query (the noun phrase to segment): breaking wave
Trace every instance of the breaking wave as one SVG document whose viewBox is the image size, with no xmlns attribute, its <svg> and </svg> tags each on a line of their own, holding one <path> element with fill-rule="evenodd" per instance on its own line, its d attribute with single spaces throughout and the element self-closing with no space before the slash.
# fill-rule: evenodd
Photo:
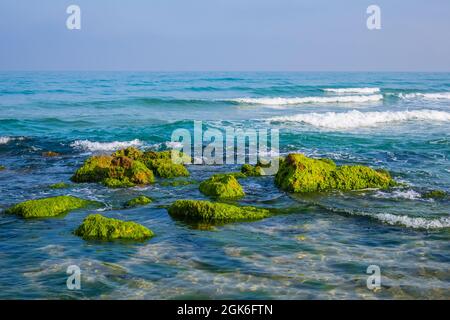
<svg viewBox="0 0 450 320">
<path fill-rule="evenodd" d="M 10 142 L 10 141 L 19 140 L 23 140 L 26 138 L 22 137 L 14 137 L 4 136 L 0 136 L 0 145 L 2 144 L 6 144 Z"/>
<path fill-rule="evenodd" d="M 337 96 L 332 96 L 320 97 L 318 96 L 304 97 L 282 98 L 284 97 L 261 98 L 240 98 L 228 100 L 234 102 L 248 104 L 275 105 L 303 104 L 308 103 L 353 103 L 374 102 L 382 100 L 383 96 L 380 94 L 374 94 L 370 95 L 359 95 Z"/>
<path fill-rule="evenodd" d="M 70 144 L 70 146 L 76 149 L 93 152 L 98 151 L 112 151 L 132 146 L 138 147 L 143 145 L 143 142 L 137 139 L 133 139 L 135 140 L 127 141 L 100 142 L 85 140 L 77 140 Z"/>
<path fill-rule="evenodd" d="M 403 99 L 418 99 L 416 98 L 427 100 L 450 100 L 450 92 L 443 92 L 441 93 L 411 93 L 405 94 L 401 93 L 400 92 L 399 97 Z"/>
<path fill-rule="evenodd" d="M 378 93 L 380 92 L 380 88 L 372 88 L 366 87 L 364 88 L 327 88 L 323 89 L 323 91 L 328 92 L 340 94 L 348 93 L 367 94 L 373 94 Z"/>
<path fill-rule="evenodd" d="M 292 122 L 296 122 L 305 123 L 317 127 L 321 127 L 333 129 L 346 129 L 375 126 L 382 123 L 410 121 L 437 121 L 446 122 L 450 121 L 450 113 L 448 112 L 425 109 L 420 110 L 408 111 L 363 112 L 355 110 L 347 112 L 335 113 L 337 112 L 315 113 L 311 113 L 299 114 L 291 116 L 282 116 L 270 118 L 269 121 Z"/>
</svg>

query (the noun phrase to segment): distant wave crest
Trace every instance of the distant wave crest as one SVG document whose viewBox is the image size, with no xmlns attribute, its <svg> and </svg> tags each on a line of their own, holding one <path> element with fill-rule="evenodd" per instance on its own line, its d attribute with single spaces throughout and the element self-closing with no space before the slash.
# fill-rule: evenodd
<svg viewBox="0 0 450 320">
<path fill-rule="evenodd" d="M 398 122 L 418 120 L 431 121 L 439 121 L 446 122 L 450 121 L 450 113 L 448 112 L 434 110 L 422 109 L 423 110 L 405 111 L 366 112 L 355 110 L 347 112 L 335 113 L 337 112 L 315 113 L 307 113 L 290 116 L 280 116 L 269 119 L 270 121 L 293 122 L 298 122 L 308 124 L 317 127 L 322 127 L 332 129 L 348 129 L 362 127 L 368 127 L 375 126 L 382 123 Z"/>
<path fill-rule="evenodd" d="M 139 139 L 135 139 L 130 141 L 122 141 L 104 142 L 100 142 L 85 140 L 77 140 L 70 144 L 70 146 L 76 149 L 93 152 L 98 151 L 112 151 L 128 147 L 133 146 L 137 147 L 143 144 Z"/>
<path fill-rule="evenodd" d="M 16 137 L 4 136 L 0 136 L 0 145 L 2 144 L 6 144 L 12 141 L 17 140 L 23 140 L 26 138 L 22 137 Z"/>
<path fill-rule="evenodd" d="M 327 88 L 323 89 L 323 91 L 328 92 L 340 94 L 354 93 L 361 94 L 373 94 L 378 93 L 380 92 L 380 88 L 374 88 L 366 87 L 364 88 Z"/>
<path fill-rule="evenodd" d="M 336 96 L 328 96 L 322 97 L 318 96 L 304 97 L 282 98 L 284 97 L 260 98 L 240 98 L 228 100 L 234 102 L 248 104 L 275 105 L 303 104 L 306 103 L 353 103 L 374 102 L 382 100 L 383 96 L 380 94 L 374 94 L 372 95 L 358 95 Z"/>
<path fill-rule="evenodd" d="M 401 93 L 399 95 L 400 98 L 405 99 L 414 99 L 433 100 L 450 100 L 450 92 L 442 92 L 440 93 L 409 93 L 405 94 Z"/>
</svg>

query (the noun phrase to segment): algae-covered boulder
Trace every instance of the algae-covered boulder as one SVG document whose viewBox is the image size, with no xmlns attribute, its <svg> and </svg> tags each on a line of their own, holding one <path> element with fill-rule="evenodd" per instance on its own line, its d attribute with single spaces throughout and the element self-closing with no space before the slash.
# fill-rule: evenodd
<svg viewBox="0 0 450 320">
<path fill-rule="evenodd" d="M 0 166 L 0 171 L 7 169 L 6 168 L 5 166 L 1 165 Z"/>
<path fill-rule="evenodd" d="M 53 197 L 34 200 L 29 200 L 15 205 L 4 211 L 8 214 L 13 214 L 21 216 L 25 218 L 31 218 L 50 217 L 57 216 L 70 211 L 77 209 L 83 208 L 97 203 L 93 201 L 86 200 L 71 196 L 56 196 L 58 197 Z"/>
<path fill-rule="evenodd" d="M 255 166 L 248 164 L 243 164 L 241 168 L 241 173 L 245 175 L 246 176 L 261 176 L 262 174 L 262 170 L 260 166 L 256 165 Z"/>
<path fill-rule="evenodd" d="M 136 185 L 146 185 L 154 182 L 154 176 L 152 171 L 141 162 L 125 156 L 112 154 L 112 156 L 101 155 L 99 156 L 94 156 L 86 160 L 82 167 L 77 170 L 71 179 L 75 182 L 100 182 L 109 187 L 128 187 Z"/>
<path fill-rule="evenodd" d="M 128 201 L 125 203 L 125 207 L 133 207 L 140 206 L 148 204 L 152 202 L 152 199 L 146 196 L 142 195 Z"/>
<path fill-rule="evenodd" d="M 56 183 L 49 186 L 50 189 L 61 189 L 68 188 L 69 186 L 68 184 L 63 182 L 58 182 L 60 183 Z"/>
<path fill-rule="evenodd" d="M 172 161 L 171 151 L 154 152 L 155 151 L 148 151 L 143 154 L 141 159 L 149 169 L 151 169 L 158 177 L 165 178 L 171 178 L 176 177 L 189 176 L 189 170 L 182 164 L 191 158 L 180 152 L 179 156 L 183 161 L 183 163 L 176 163 Z"/>
<path fill-rule="evenodd" d="M 384 189 L 396 185 L 395 181 L 392 179 L 387 171 L 383 170 L 378 171 L 368 167 L 359 165 L 349 166 L 337 166 L 331 159 L 312 159 L 307 157 L 302 154 L 289 154 L 285 160 L 281 162 L 279 170 L 275 177 L 275 184 L 283 190 L 291 192 L 310 192 L 327 191 L 335 189 L 345 191 L 369 188 L 377 188 Z"/>
<path fill-rule="evenodd" d="M 271 216 L 269 210 L 248 206 L 238 206 L 227 204 L 207 201 L 195 200 L 177 200 L 169 207 L 168 212 L 172 217 L 184 220 L 208 222 L 222 222 L 245 221 L 262 219 Z"/>
<path fill-rule="evenodd" d="M 430 199 L 442 199 L 446 198 L 448 194 L 444 191 L 440 190 L 432 190 L 425 192 L 422 196 L 423 198 Z"/>
<path fill-rule="evenodd" d="M 105 217 L 99 214 L 91 214 L 84 219 L 82 224 L 74 231 L 74 234 L 81 237 L 85 240 L 105 240 L 109 241 L 118 239 L 131 240 L 145 240 L 154 236 L 153 232 L 147 228 L 137 223 L 129 221 L 123 221 L 116 219 Z"/>
<path fill-rule="evenodd" d="M 214 197 L 221 198 L 236 198 L 244 196 L 245 194 L 242 188 L 237 179 L 233 175 L 229 174 L 215 174 L 208 179 L 204 181 L 200 184 L 199 189 L 203 194 Z"/>
<path fill-rule="evenodd" d="M 44 157 L 56 157 L 60 156 L 60 153 L 59 153 L 52 151 L 45 151 L 47 152 L 43 152 L 42 155 Z"/>
</svg>

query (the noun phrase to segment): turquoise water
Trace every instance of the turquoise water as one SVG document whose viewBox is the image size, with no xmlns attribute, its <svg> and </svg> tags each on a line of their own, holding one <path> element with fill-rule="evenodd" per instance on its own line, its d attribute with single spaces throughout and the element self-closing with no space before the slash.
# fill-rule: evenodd
<svg viewBox="0 0 450 320">
<path fill-rule="evenodd" d="M 71 233 L 91 211 L 80 210 L 59 218 L 31 220 L 0 214 L 0 298 L 68 298 L 161 299 L 192 298 L 293 299 L 346 298 L 355 299 L 450 298 L 450 204 L 449 199 L 426 199 L 423 193 L 436 189 L 450 192 L 450 73 L 99 73 L 0 73 L 0 164 L 7 168 L 0 172 L 0 210 L 24 200 L 62 194 L 70 194 L 103 202 L 102 215 L 136 221 L 152 229 L 158 235 L 146 243 L 108 243 L 83 241 Z M 275 189 L 272 177 L 244 179 L 242 183 L 247 195 L 240 203 L 276 208 L 285 213 L 261 221 L 230 224 L 210 230 L 198 230 L 168 216 L 165 206 L 180 198 L 203 198 L 196 184 L 172 188 L 159 183 L 143 188 L 112 190 L 93 184 L 78 184 L 62 190 L 48 189 L 49 184 L 69 180 L 72 173 L 90 154 L 107 153 L 122 146 L 133 145 L 161 150 L 170 147 L 171 132 L 178 128 L 193 129 L 193 120 L 203 120 L 205 127 L 279 128 L 281 153 L 301 152 L 313 157 L 328 157 L 340 164 L 358 163 L 390 170 L 394 178 L 406 185 L 388 191 L 370 190 L 302 196 L 287 194 Z M 234 165 L 218 166 L 192 165 L 188 167 L 194 180 L 202 180 L 213 173 L 239 169 Z M 73 263 L 81 267 L 83 290 L 71 291 L 66 288 L 66 268 Z M 367 267 L 372 264 L 380 266 L 382 288 L 376 292 L 366 289 Z M 133 209 L 119 209 L 123 202 L 140 193 L 156 199 L 150 206 Z M 61 153 L 60 157 L 44 158 L 42 152 L 51 150 Z"/>
</svg>

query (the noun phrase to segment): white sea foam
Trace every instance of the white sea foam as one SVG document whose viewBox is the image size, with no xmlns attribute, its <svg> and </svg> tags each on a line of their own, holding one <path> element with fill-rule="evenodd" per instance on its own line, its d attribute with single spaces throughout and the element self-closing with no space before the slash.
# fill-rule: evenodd
<svg viewBox="0 0 450 320">
<path fill-rule="evenodd" d="M 376 214 L 371 216 L 387 224 L 392 225 L 400 225 L 411 228 L 420 229 L 433 229 L 450 228 L 450 217 L 446 217 L 430 219 L 419 217 L 413 217 L 405 215 L 397 215 L 385 213 L 383 214 Z"/>
<path fill-rule="evenodd" d="M 366 87 L 364 88 L 327 88 L 323 89 L 323 91 L 328 92 L 340 94 L 354 93 L 361 94 L 373 94 L 378 93 L 380 92 L 380 88 L 374 88 Z"/>
<path fill-rule="evenodd" d="M 400 92 L 399 97 L 405 99 L 415 99 L 434 100 L 450 100 L 450 92 L 442 92 L 440 93 L 413 93 L 405 94 L 401 93 Z"/>
<path fill-rule="evenodd" d="M 374 102 L 382 100 L 383 96 L 380 94 L 373 94 L 371 95 L 358 95 L 336 96 L 327 96 L 323 97 L 319 96 L 302 97 L 282 98 L 284 97 L 261 98 L 240 98 L 228 100 L 230 101 L 247 104 L 277 105 L 301 104 L 310 103 L 355 103 Z"/>
<path fill-rule="evenodd" d="M 82 150 L 87 151 L 95 152 L 96 151 L 112 151 L 128 147 L 133 146 L 137 147 L 143 144 L 140 140 L 136 139 L 129 141 L 122 141 L 104 142 L 100 142 L 85 140 L 77 140 L 70 144 L 71 147 Z"/>
<path fill-rule="evenodd" d="M 437 121 L 446 122 L 450 121 L 450 113 L 448 112 L 425 109 L 420 110 L 408 111 L 363 112 L 356 110 L 338 113 L 334 112 L 318 113 L 307 113 L 290 116 L 283 116 L 270 118 L 269 121 L 292 122 L 297 122 L 309 124 L 317 127 L 321 127 L 333 129 L 346 129 L 375 126 L 384 123 L 411 121 Z"/>
<path fill-rule="evenodd" d="M 395 190 L 392 192 L 387 192 L 379 191 L 375 193 L 375 197 L 381 198 L 396 199 L 403 199 L 414 200 L 421 199 L 421 194 L 415 191 L 410 189 L 411 190 Z"/>
<path fill-rule="evenodd" d="M 26 138 L 22 137 L 14 137 L 4 136 L 0 136 L 0 145 L 2 144 L 6 144 L 10 142 L 10 141 L 19 140 L 23 140 Z"/>
</svg>

